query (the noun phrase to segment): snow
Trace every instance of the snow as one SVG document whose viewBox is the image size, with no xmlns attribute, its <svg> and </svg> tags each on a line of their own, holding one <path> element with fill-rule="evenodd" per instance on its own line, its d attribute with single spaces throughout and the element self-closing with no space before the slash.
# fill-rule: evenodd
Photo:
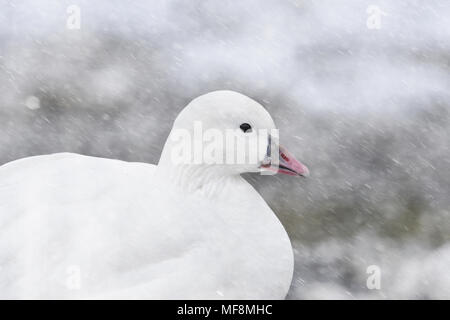
<svg viewBox="0 0 450 320">
<path fill-rule="evenodd" d="M 26 107 L 31 110 L 35 110 L 40 108 L 40 102 L 39 98 L 38 98 L 34 96 L 28 96 L 25 102 Z"/>
<path fill-rule="evenodd" d="M 387 0 L 214 1 L 136 1 L 132 4 L 106 1 L 77 1 L 81 10 L 81 30 L 66 30 L 67 7 L 73 2 L 29 1 L 4 1 L 0 15 L 0 117 L 2 128 L 0 139 L 0 162 L 5 163 L 25 156 L 66 151 L 131 161 L 156 163 L 176 115 L 192 98 L 209 91 L 226 88 L 242 92 L 261 102 L 270 112 L 280 130 L 282 143 L 309 165 L 312 176 L 300 184 L 288 177 L 245 175 L 274 210 L 288 231 L 296 253 L 295 275 L 288 298 L 449 298 L 448 262 L 450 234 L 449 88 L 450 5 L 448 1 Z M 378 265 L 381 269 L 381 290 L 369 290 L 366 286 L 368 265 Z M 379 29 L 367 29 L 368 6 L 378 6 L 386 15 L 381 17 Z M 39 109 L 29 110 L 25 103 L 31 95 L 40 100 Z"/>
</svg>

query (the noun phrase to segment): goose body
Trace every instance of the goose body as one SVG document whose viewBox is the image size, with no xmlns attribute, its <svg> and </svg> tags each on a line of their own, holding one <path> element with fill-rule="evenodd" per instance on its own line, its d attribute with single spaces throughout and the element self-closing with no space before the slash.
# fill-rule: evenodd
<svg viewBox="0 0 450 320">
<path fill-rule="evenodd" d="M 134 163 L 67 153 L 30 157 L 11 162 L 0 167 L 0 298 L 120 299 L 283 299 L 287 293 L 293 274 L 293 253 L 287 233 L 273 212 L 257 192 L 239 174 L 226 174 L 212 166 L 174 166 L 166 159 L 171 142 L 167 142 L 159 164 Z M 223 93 L 218 97 L 224 99 Z"/>
</svg>

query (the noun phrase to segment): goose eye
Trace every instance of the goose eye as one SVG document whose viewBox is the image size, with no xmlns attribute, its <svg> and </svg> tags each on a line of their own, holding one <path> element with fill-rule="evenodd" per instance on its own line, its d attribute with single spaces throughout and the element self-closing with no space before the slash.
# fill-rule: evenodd
<svg viewBox="0 0 450 320">
<path fill-rule="evenodd" d="M 240 129 L 245 133 L 247 132 L 251 132 L 252 130 L 252 128 L 248 123 L 244 123 L 240 125 Z"/>
</svg>

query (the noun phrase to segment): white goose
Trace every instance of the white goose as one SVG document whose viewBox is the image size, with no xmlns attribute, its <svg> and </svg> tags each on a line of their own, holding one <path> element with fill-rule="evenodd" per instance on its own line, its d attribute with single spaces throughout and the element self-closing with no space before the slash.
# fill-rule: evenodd
<svg viewBox="0 0 450 320">
<path fill-rule="evenodd" d="M 201 121 L 203 129 L 212 128 L 220 131 L 241 128 L 236 138 L 248 141 L 258 136 L 257 129 L 275 129 L 273 120 L 263 107 L 252 99 L 233 91 L 215 91 L 199 97 L 191 102 L 178 116 L 166 143 L 158 165 L 135 163 L 65 153 L 25 158 L 0 166 L 0 298 L 70 299 L 74 298 L 217 299 L 282 299 L 288 293 L 293 273 L 293 253 L 289 239 L 279 220 L 258 193 L 239 175 L 244 172 L 268 170 L 267 156 L 273 156 L 271 148 L 258 152 L 257 164 L 181 163 L 174 161 L 174 150 L 180 146 L 175 136 L 180 132 L 193 133 L 195 121 Z M 293 175 L 307 175 L 307 169 L 284 150 L 280 148 L 281 159 L 277 171 Z M 224 156 L 233 151 L 224 143 L 223 150 Z"/>
</svg>

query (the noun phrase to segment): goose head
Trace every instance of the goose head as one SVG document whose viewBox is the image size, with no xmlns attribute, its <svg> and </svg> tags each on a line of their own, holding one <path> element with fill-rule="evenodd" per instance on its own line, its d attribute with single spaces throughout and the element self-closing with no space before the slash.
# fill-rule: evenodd
<svg viewBox="0 0 450 320">
<path fill-rule="evenodd" d="M 263 106 L 254 100 L 242 94 L 232 91 L 222 90 L 208 93 L 194 99 L 182 110 L 176 119 L 163 150 L 159 165 L 164 167 L 191 168 L 198 172 L 207 170 L 209 174 L 228 175 L 236 175 L 247 172 L 260 172 L 264 174 L 273 174 L 278 173 L 303 177 L 309 174 L 307 167 L 300 162 L 284 147 L 278 143 L 278 131 L 271 116 Z"/>
</svg>

